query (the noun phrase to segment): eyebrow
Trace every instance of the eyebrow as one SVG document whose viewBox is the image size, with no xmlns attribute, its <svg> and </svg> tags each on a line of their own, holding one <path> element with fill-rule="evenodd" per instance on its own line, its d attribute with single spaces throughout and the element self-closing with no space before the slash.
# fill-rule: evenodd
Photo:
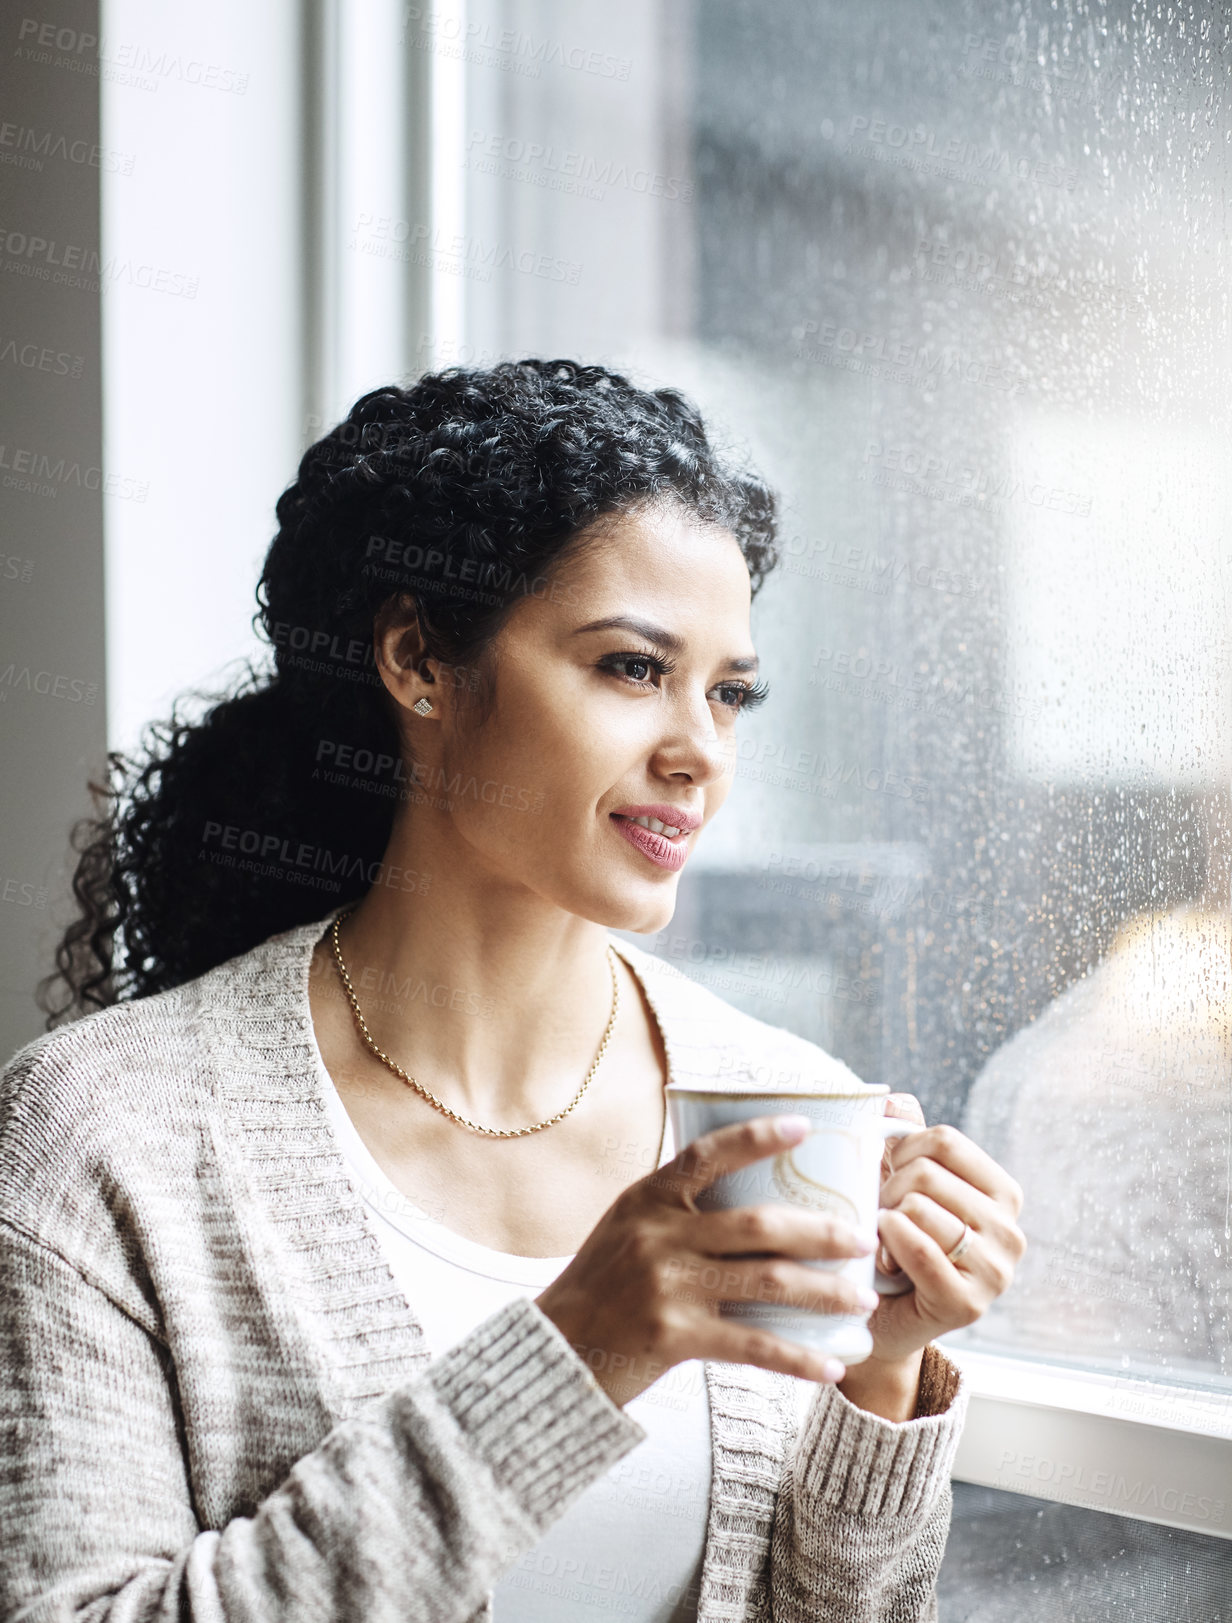
<svg viewBox="0 0 1232 1623">
<path fill-rule="evenodd" d="M 678 654 L 684 650 L 684 639 L 669 630 L 631 616 L 614 616 L 590 622 L 576 629 L 574 636 L 602 630 L 617 629 L 628 630 L 665 649 L 669 653 Z M 756 656 L 733 656 L 724 662 L 726 668 L 741 672 L 757 672 L 759 662 Z"/>
</svg>

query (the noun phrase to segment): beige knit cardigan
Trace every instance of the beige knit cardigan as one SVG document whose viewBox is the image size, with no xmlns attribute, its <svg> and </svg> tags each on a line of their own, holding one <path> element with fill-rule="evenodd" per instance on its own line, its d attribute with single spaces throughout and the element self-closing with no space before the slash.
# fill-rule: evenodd
<svg viewBox="0 0 1232 1623">
<path fill-rule="evenodd" d="M 22 1046 L 0 1074 L 0 1618 L 3 1623 L 154 1623 L 476 1623 L 491 1618 L 491 1587 L 582 1491 L 647 1435 L 605 1395 L 582 1359 L 529 1298 L 515 1298 L 436 1358 L 392 1274 L 325 1116 L 325 1072 L 308 1011 L 308 963 L 328 917 L 286 930 L 175 989 L 94 1013 Z M 935 1581 L 950 1521 L 949 1473 L 966 1407 L 965 1383 L 936 1347 L 927 1350 L 920 1417 L 897 1425 L 858 1409 L 836 1391 L 740 1364 L 706 1361 L 713 1462 L 698 1623 L 899 1623 L 936 1617 Z M 811 1044 L 739 1012 L 668 964 L 612 938 L 645 987 L 665 1040 L 671 1078 L 851 1072 Z"/>
</svg>

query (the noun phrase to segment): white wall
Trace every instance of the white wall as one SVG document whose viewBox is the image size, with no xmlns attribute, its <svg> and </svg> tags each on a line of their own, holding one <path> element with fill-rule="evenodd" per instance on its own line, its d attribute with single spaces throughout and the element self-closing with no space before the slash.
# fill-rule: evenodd
<svg viewBox="0 0 1232 1623">
<path fill-rule="evenodd" d="M 102 145 L 133 157 L 130 173 L 102 173 L 103 260 L 118 267 L 103 285 L 104 443 L 107 467 L 149 486 L 144 501 L 108 496 L 105 507 L 108 734 L 111 748 L 131 748 L 144 722 L 164 715 L 182 689 L 215 685 L 239 673 L 229 662 L 260 648 L 251 630 L 256 577 L 274 528 L 274 502 L 293 477 L 301 445 L 301 211 L 298 7 L 289 0 L 220 0 L 208 7 L 169 7 L 150 0 L 103 0 L 102 49 Z"/>
</svg>

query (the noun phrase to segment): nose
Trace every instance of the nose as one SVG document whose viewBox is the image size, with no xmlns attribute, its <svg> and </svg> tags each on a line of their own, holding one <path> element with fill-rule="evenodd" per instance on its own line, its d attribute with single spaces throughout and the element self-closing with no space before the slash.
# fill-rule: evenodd
<svg viewBox="0 0 1232 1623">
<path fill-rule="evenodd" d="M 701 786 L 712 784 L 730 775 L 734 771 L 736 743 L 733 730 L 722 732 L 717 728 L 709 701 L 703 694 L 696 698 L 681 697 L 665 715 L 666 728 L 654 751 L 651 764 L 657 775 Z"/>
</svg>

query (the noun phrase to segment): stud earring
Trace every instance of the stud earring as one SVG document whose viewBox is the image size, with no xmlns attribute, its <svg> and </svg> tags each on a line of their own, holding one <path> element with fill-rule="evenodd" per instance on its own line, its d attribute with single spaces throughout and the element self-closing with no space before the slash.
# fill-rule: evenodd
<svg viewBox="0 0 1232 1623">
<path fill-rule="evenodd" d="M 425 696 L 416 701 L 412 708 L 418 715 L 425 716 L 433 710 L 433 703 Z"/>
</svg>

